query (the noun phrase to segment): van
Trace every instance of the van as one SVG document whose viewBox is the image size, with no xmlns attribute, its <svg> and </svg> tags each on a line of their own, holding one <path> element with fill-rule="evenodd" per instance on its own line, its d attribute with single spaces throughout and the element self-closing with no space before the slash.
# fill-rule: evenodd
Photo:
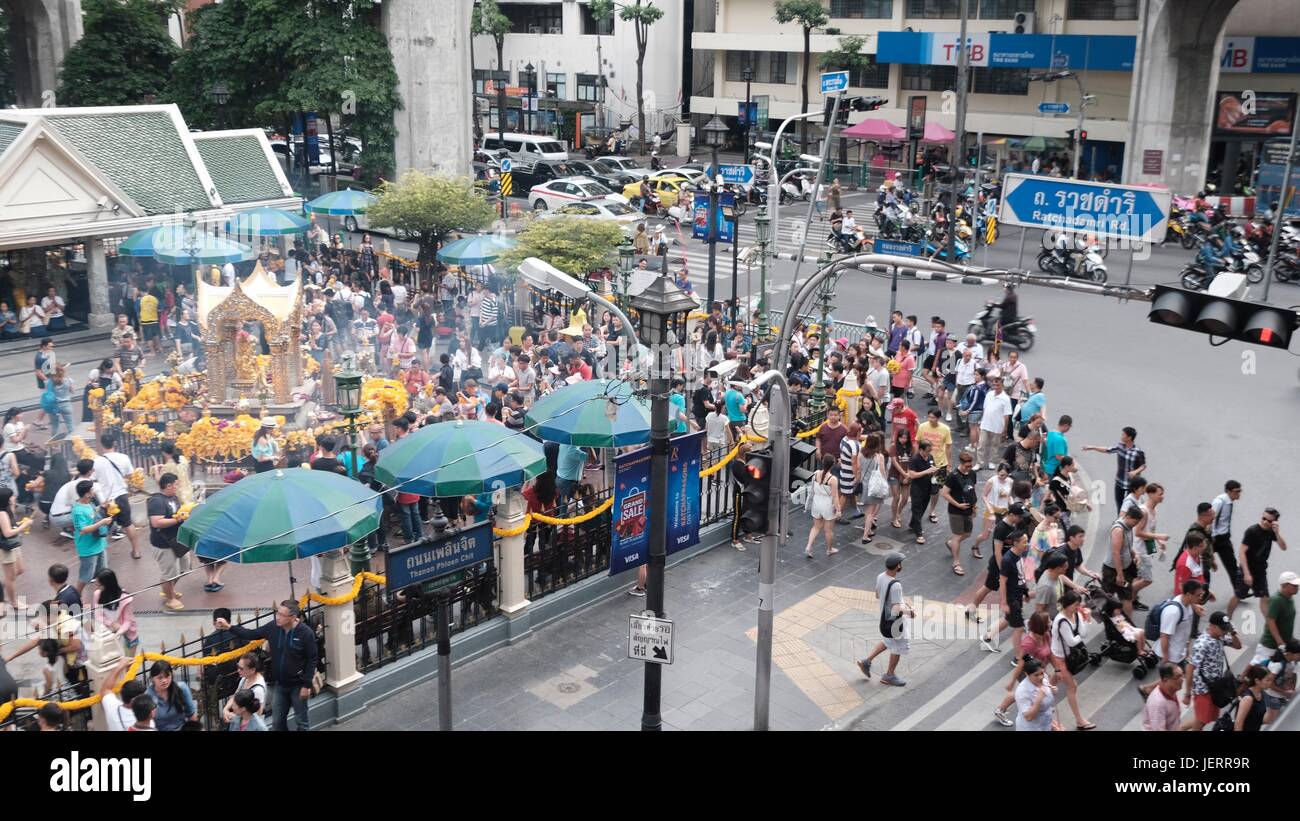
<svg viewBox="0 0 1300 821">
<path fill-rule="evenodd" d="M 518 171 L 529 172 L 537 162 L 541 160 L 563 162 L 569 159 L 568 153 L 560 142 L 548 136 L 511 133 L 485 135 L 481 146 L 488 151 L 504 148 Z"/>
</svg>

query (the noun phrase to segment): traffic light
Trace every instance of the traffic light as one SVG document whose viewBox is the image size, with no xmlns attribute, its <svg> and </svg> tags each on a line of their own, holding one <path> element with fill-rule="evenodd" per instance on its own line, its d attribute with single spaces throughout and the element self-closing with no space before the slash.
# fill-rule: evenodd
<svg viewBox="0 0 1300 821">
<path fill-rule="evenodd" d="M 1067 139 L 1070 150 L 1073 150 L 1075 146 L 1076 129 L 1070 129 L 1066 132 L 1067 134 Z"/>
<path fill-rule="evenodd" d="M 1087 130 L 1079 130 L 1079 140 L 1081 147 L 1087 140 Z"/>
<path fill-rule="evenodd" d="M 1295 311 L 1203 292 L 1156 284 L 1152 306 L 1147 318 L 1152 322 L 1234 340 L 1276 348 L 1285 349 L 1289 347 L 1294 330 L 1300 326 L 1300 316 Z"/>
<path fill-rule="evenodd" d="M 880 96 L 854 96 L 844 98 L 841 104 L 836 118 L 837 124 L 847 124 L 849 111 L 873 111 L 878 109 L 888 102 L 887 98 Z M 824 101 L 823 126 L 829 126 L 834 105 L 834 100 L 833 96 L 828 95 Z"/>
<path fill-rule="evenodd" d="M 751 453 L 747 459 L 745 467 L 750 477 L 741 494 L 742 502 L 741 528 L 748 533 L 767 533 L 769 525 L 768 505 L 771 494 L 772 472 L 772 456 L 768 453 Z"/>
<path fill-rule="evenodd" d="M 805 439 L 793 438 L 790 444 L 789 466 L 790 486 L 788 490 L 793 491 L 803 484 L 811 481 L 814 472 L 807 466 L 816 453 L 816 446 Z"/>
</svg>

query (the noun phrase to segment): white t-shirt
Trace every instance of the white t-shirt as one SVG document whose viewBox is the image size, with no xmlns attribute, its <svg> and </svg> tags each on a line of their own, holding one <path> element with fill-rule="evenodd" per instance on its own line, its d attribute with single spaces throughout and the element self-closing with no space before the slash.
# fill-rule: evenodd
<svg viewBox="0 0 1300 821">
<path fill-rule="evenodd" d="M 395 284 L 391 286 L 393 295 L 394 306 L 399 307 L 403 306 L 407 303 L 408 291 L 404 285 Z"/>
<path fill-rule="evenodd" d="M 975 384 L 976 378 L 976 370 L 980 363 L 973 357 L 968 360 L 963 357 L 957 361 L 955 372 L 955 381 L 958 386 L 970 386 Z"/>
<path fill-rule="evenodd" d="M 50 515 L 57 516 L 70 515 L 72 506 L 77 500 L 76 485 L 83 480 L 80 476 L 62 485 L 56 494 L 51 504 Z M 92 491 L 96 499 L 102 502 L 105 498 L 101 486 L 96 482 Z"/>
<path fill-rule="evenodd" d="M 891 583 L 898 581 L 896 577 L 891 577 L 887 572 L 881 572 L 877 578 L 875 591 L 878 599 L 881 603 L 881 614 L 887 614 L 892 618 L 898 618 L 902 613 L 901 606 L 903 602 L 903 594 L 901 582 L 894 584 L 890 587 Z"/>
<path fill-rule="evenodd" d="M 53 318 L 62 317 L 65 304 L 64 298 L 57 296 L 51 297 L 47 296 L 42 298 L 41 305 L 46 314 L 47 318 Z"/>
<path fill-rule="evenodd" d="M 128 493 L 125 477 L 134 470 L 130 458 L 124 454 L 116 452 L 106 454 L 102 454 L 94 459 L 94 468 L 93 477 L 105 494 L 102 498 L 112 500 Z"/>
<path fill-rule="evenodd" d="M 725 415 L 715 410 L 709 413 L 706 417 L 706 439 L 710 445 L 720 445 L 726 443 L 726 432 L 728 421 Z"/>
<path fill-rule="evenodd" d="M 1011 404 L 1010 399 L 1005 392 L 998 392 L 990 391 L 985 396 L 982 416 L 980 426 L 980 430 L 994 433 L 998 433 L 1004 430 L 1006 422 L 1005 417 L 1011 414 Z"/>
<path fill-rule="evenodd" d="M 1073 621 L 1063 613 L 1058 613 L 1052 623 L 1050 641 L 1051 654 L 1056 657 L 1064 659 L 1068 656 L 1068 648 L 1076 645 L 1083 641 L 1081 619 L 1077 614 Z"/>
<path fill-rule="evenodd" d="M 982 346 L 978 343 L 968 345 L 966 341 L 962 341 L 957 344 L 956 349 L 959 356 L 962 352 L 968 348 L 972 351 L 972 359 L 977 360 L 983 360 L 985 355 Z"/>
<path fill-rule="evenodd" d="M 1190 638 L 1193 610 L 1177 600 L 1163 607 L 1160 616 L 1160 628 L 1161 636 L 1169 635 L 1169 658 L 1163 658 L 1163 642 L 1156 642 L 1155 652 L 1166 661 L 1178 662 L 1185 658 Z"/>
<path fill-rule="evenodd" d="M 3 430 L 4 442 L 3 451 L 6 452 L 21 450 L 24 445 L 20 442 L 15 441 L 22 433 L 25 429 L 25 424 L 20 421 L 8 423 L 4 425 Z"/>
<path fill-rule="evenodd" d="M 130 706 L 124 704 L 119 695 L 111 691 L 103 695 L 102 704 L 107 730 L 111 732 L 124 732 L 136 722 L 135 716 Z"/>
</svg>

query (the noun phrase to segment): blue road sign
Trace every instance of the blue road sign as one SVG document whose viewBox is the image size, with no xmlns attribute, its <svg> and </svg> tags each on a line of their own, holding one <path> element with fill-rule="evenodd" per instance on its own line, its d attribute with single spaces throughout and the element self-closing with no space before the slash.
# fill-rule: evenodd
<svg viewBox="0 0 1300 821">
<path fill-rule="evenodd" d="M 1038 110 L 1040 114 L 1068 114 L 1070 110 L 1070 104 L 1063 102 L 1043 102 L 1038 105 Z"/>
<path fill-rule="evenodd" d="M 1067 180 L 1048 177 L 1012 174 L 1005 177 L 999 219 L 1009 225 L 1080 232 L 1144 242 L 1163 240 L 1170 206 L 1169 190 Z"/>
<path fill-rule="evenodd" d="M 834 72 L 824 73 L 820 75 L 820 93 L 825 94 L 847 90 L 849 76 L 847 71 Z"/>
<path fill-rule="evenodd" d="M 504 173 L 508 173 L 512 171 L 512 161 L 508 158 L 501 158 L 500 163 L 501 171 Z"/>
<path fill-rule="evenodd" d="M 483 524 L 452 532 L 445 536 L 427 543 L 418 543 L 414 546 L 389 551 L 386 564 L 386 572 L 390 589 L 396 590 L 435 579 L 441 576 L 463 570 L 491 559 L 493 554 L 493 541 L 490 523 Z"/>
<path fill-rule="evenodd" d="M 737 185 L 748 186 L 754 182 L 755 172 L 753 166 L 741 164 L 719 164 L 719 173 L 724 183 Z M 711 178 L 714 176 L 712 167 L 708 165 L 705 169 L 705 175 Z"/>
<path fill-rule="evenodd" d="M 925 253 L 923 244 L 902 241 L 876 238 L 873 244 L 873 252 L 881 254 L 889 254 L 903 256 L 921 256 Z"/>
</svg>

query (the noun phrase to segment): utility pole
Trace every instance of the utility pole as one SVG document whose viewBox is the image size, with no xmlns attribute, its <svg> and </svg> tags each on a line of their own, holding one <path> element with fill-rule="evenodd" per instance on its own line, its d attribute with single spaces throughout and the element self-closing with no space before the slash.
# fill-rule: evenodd
<svg viewBox="0 0 1300 821">
<path fill-rule="evenodd" d="M 1293 123 L 1291 142 L 1283 175 L 1278 207 L 1275 214 L 1268 258 L 1265 262 L 1263 300 L 1268 301 L 1273 269 L 1278 250 L 1281 231 L 1286 210 L 1291 198 L 1290 191 L 1293 165 L 1297 157 L 1297 139 L 1300 135 L 1300 113 L 1297 113 L 1297 122 Z"/>
<path fill-rule="evenodd" d="M 965 166 L 963 152 L 968 80 L 969 46 L 967 38 L 968 4 L 965 0 L 959 0 L 960 19 L 958 53 L 957 90 L 957 107 L 954 132 L 953 155 L 950 159 L 950 165 L 952 176 L 952 192 L 948 217 L 947 259 L 952 262 L 955 258 L 956 223 L 955 217 L 960 187 L 963 185 Z"/>
</svg>

